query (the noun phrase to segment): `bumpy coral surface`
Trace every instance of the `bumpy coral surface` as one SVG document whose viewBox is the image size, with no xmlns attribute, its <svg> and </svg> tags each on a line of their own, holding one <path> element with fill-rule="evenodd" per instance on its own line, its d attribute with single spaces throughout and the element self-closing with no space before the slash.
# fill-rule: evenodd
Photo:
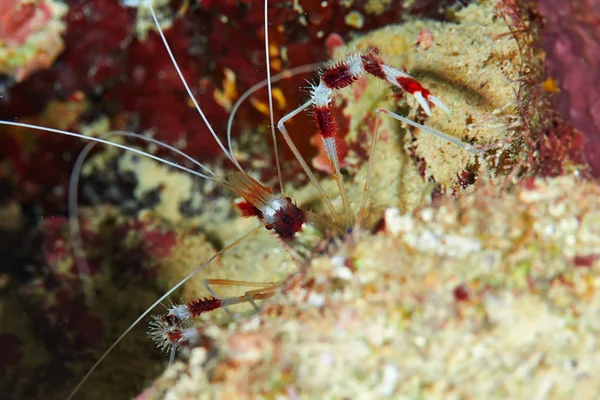
<svg viewBox="0 0 600 400">
<path fill-rule="evenodd" d="M 600 389 L 596 379 L 600 357 L 597 342 L 600 329 L 596 318 L 600 305 L 598 274 L 600 266 L 600 215 L 596 206 L 600 188 L 571 177 L 546 180 L 532 180 L 508 194 L 480 191 L 478 197 L 467 196 L 406 215 L 393 208 L 386 211 L 385 231 L 374 237 L 362 237 L 357 242 L 349 241 L 331 256 L 314 260 L 306 275 L 291 281 L 276 298 L 266 301 L 260 314 L 227 327 L 206 326 L 204 347 L 193 350 L 188 361 L 174 364 L 140 399 L 177 398 L 271 398 L 276 396 L 343 398 L 465 397 L 476 398 L 592 398 Z"/>
<path fill-rule="evenodd" d="M 497 147 L 510 154 L 514 163 L 525 156 L 518 140 L 523 122 L 516 112 L 518 105 L 516 94 L 519 87 L 520 65 L 524 61 L 503 20 L 494 17 L 494 9 L 490 6 L 468 8 L 456 14 L 456 23 L 421 20 L 387 27 L 363 36 L 339 51 L 338 56 L 354 49 L 363 50 L 373 46 L 377 47 L 391 65 L 402 66 L 448 106 L 452 113 L 447 114 L 437 108 L 430 118 L 422 113 L 409 96 L 402 96 L 400 100 L 374 79 L 367 79 L 357 90 L 344 92 L 341 97 L 347 105 L 342 111 L 349 120 L 348 141 L 363 143 L 362 151 L 351 151 L 347 159 L 356 163 L 367 155 L 366 141 L 377 122 L 374 109 L 380 107 L 392 110 L 465 142 L 482 148 Z M 460 187 L 462 174 L 477 176 L 480 159 L 456 146 L 426 132 L 403 127 L 401 122 L 382 116 L 379 122 L 380 143 L 375 156 L 375 177 L 372 189 L 380 194 L 374 201 L 383 204 L 397 205 L 406 210 L 429 201 L 431 192 L 435 189 L 449 192 Z M 496 175 L 498 166 L 491 163 L 486 166 L 490 175 Z M 358 173 L 353 176 L 356 181 L 364 181 L 364 174 Z M 424 47 L 421 39 L 425 34 L 429 43 Z"/>
</svg>

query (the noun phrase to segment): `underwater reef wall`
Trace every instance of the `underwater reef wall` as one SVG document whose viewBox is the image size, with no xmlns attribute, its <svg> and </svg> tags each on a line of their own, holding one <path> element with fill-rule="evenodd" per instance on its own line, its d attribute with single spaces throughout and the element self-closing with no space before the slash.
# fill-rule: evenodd
<svg viewBox="0 0 600 400">
<path fill-rule="evenodd" d="M 138 326 L 95 372 L 80 392 L 82 398 L 99 399 L 129 397 L 148 387 L 138 398 L 193 398 L 222 394 L 223 398 L 329 395 L 336 397 L 454 396 L 505 397 L 594 398 L 597 371 L 599 235 L 598 184 L 587 180 L 578 136 L 569 124 L 554 125 L 555 105 L 537 100 L 544 78 L 539 54 L 530 55 L 533 32 L 509 29 L 502 17 L 506 5 L 516 10 L 518 1 L 478 1 L 288 0 L 272 2 L 270 62 L 274 73 L 377 45 L 386 61 L 407 69 L 452 107 L 453 115 L 419 113 L 410 98 L 400 97 L 377 82 L 364 80 L 337 96 L 334 108 L 346 151 L 344 172 L 354 206 L 360 197 L 376 107 L 384 106 L 486 149 L 485 162 L 389 118 L 381 122 L 372 198 L 381 208 L 379 229 L 344 243 L 334 252 L 314 259 L 308 273 L 292 281 L 255 316 L 231 323 L 223 311 L 202 316 L 206 342 L 151 383 L 168 362 L 146 336 L 146 326 Z M 83 171 L 80 194 L 82 234 L 90 275 L 80 276 L 67 213 L 68 176 L 84 143 L 57 135 L 0 126 L 0 365 L 9 378 L 0 381 L 0 390 L 11 398 L 64 399 L 99 355 L 157 296 L 227 243 L 249 230 L 256 221 L 237 219 L 230 197 L 161 165 L 97 145 Z M 118 128 L 151 134 L 226 173 L 217 149 L 188 100 L 146 12 L 109 0 L 74 0 L 52 12 L 53 24 L 31 24 L 23 36 L 1 28 L 0 35 L 28 55 L 26 36 L 54 26 L 53 58 L 40 68 L 2 69 L 0 118 L 99 135 Z M 221 134 L 231 105 L 243 91 L 265 77 L 261 1 L 156 1 L 169 42 L 209 120 Z M 557 104 L 586 138 L 585 155 L 593 171 L 599 171 L 595 87 L 589 83 L 598 53 L 591 53 L 595 22 L 566 2 L 568 18 L 556 20 L 554 2 L 539 0 L 540 13 L 549 20 L 544 29 L 549 74 L 560 83 Z M 287 278 L 296 267 L 268 233 L 263 231 L 216 262 L 202 277 L 272 281 Z M 235 120 L 241 163 L 268 181 L 274 179 L 267 142 L 266 94 L 257 92 Z M 274 101 L 279 117 L 307 99 L 305 76 L 298 76 L 279 86 Z M 309 114 L 289 123 L 318 171 L 327 170 L 327 161 L 310 140 L 316 129 Z M 293 167 L 286 171 L 286 194 L 318 211 L 320 198 Z M 21 19 L 8 4 L 35 4 L 34 11 L 59 1 L 4 1 L 0 7 L 0 21 Z M 198 279 L 173 298 L 173 302 L 208 295 Z M 328 193 L 335 193 L 335 182 L 318 173 Z M 534 13 L 519 16 L 528 28 Z M 95 303 L 85 296 L 91 287 L 97 297 Z M 220 295 L 240 295 L 236 287 Z M 573 69 L 589 75 L 572 76 Z"/>
<path fill-rule="evenodd" d="M 542 75 L 531 77 L 519 75 L 519 53 L 509 25 L 497 16 L 500 2 L 481 2 L 459 11 L 453 21 L 439 23 L 417 20 L 376 30 L 348 44 L 350 49 L 378 45 L 390 59 L 403 60 L 439 92 L 457 92 L 439 96 L 454 106 L 466 101 L 450 121 L 442 114 L 426 119 L 426 123 L 443 125 L 446 129 L 488 144 L 507 142 L 504 156 L 492 152 L 478 168 L 475 183 L 460 179 L 469 157 L 420 134 L 414 150 L 411 137 L 393 121 L 381 125 L 382 141 L 373 198 L 392 206 L 386 210 L 378 233 L 349 238 L 333 252 L 315 259 L 304 273 L 287 278 L 279 295 L 264 301 L 262 310 L 255 316 L 221 326 L 201 321 L 202 345 L 166 371 L 139 399 L 185 398 L 498 398 L 593 399 L 600 390 L 597 381 L 600 327 L 595 317 L 600 306 L 600 226 L 597 182 L 579 177 L 584 167 L 573 158 L 557 155 L 549 167 L 536 153 L 540 148 L 528 145 L 546 134 L 535 130 L 548 121 L 537 121 L 549 110 L 541 109 L 521 119 L 518 110 L 524 100 L 539 106 L 537 94 L 526 99 L 518 96 L 518 82 L 539 82 L 537 87 L 522 86 L 522 90 L 541 91 Z M 339 96 L 346 102 L 341 107 L 349 123 L 348 144 L 373 127 L 372 116 L 365 110 L 387 102 L 369 92 L 373 85 L 361 85 Z M 347 160 L 355 180 L 361 181 L 356 152 L 350 143 Z M 465 77 L 465 84 L 456 88 L 432 72 L 442 68 L 441 76 Z M 412 204 L 406 200 L 414 186 L 428 194 Z M 446 196 L 435 197 L 434 182 L 444 184 Z M 535 166 L 525 171 L 540 178 L 517 173 L 535 158 Z M 348 190 L 362 190 L 358 182 Z M 403 48 L 412 49 L 414 54 L 403 54 Z M 404 178 L 409 184 L 395 186 Z M 473 46 L 465 50 L 463 40 Z M 524 60 L 530 66 L 538 60 Z M 483 82 L 486 75 L 495 82 Z"/>
</svg>

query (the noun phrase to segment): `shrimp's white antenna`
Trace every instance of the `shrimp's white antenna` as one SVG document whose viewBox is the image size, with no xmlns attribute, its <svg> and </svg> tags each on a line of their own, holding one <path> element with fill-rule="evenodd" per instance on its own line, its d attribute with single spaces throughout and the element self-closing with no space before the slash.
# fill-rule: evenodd
<svg viewBox="0 0 600 400">
<path fill-rule="evenodd" d="M 282 174 L 278 151 L 277 138 L 275 131 L 275 125 L 273 113 L 273 105 L 271 79 L 269 49 L 268 8 L 268 0 L 265 0 L 264 5 L 264 17 L 265 51 L 266 63 L 267 81 L 268 91 L 269 109 L 270 125 L 272 136 L 274 153 L 280 190 L 280 194 L 284 191 Z"/>
<path fill-rule="evenodd" d="M 232 155 L 227 150 L 217 135 L 195 98 L 189 86 L 182 73 L 163 32 L 153 7 L 150 0 L 145 0 L 145 4 L 149 9 L 158 32 L 175 69 L 181 81 L 185 88 L 190 99 L 193 103 L 200 116 L 216 142 L 228 159 L 243 173 L 246 173 L 234 159 Z"/>
<path fill-rule="evenodd" d="M 205 174 L 198 172 L 178 164 L 161 158 L 146 152 L 128 146 L 113 142 L 104 139 L 58 129 L 45 127 L 32 124 L 0 120 L 0 125 L 5 125 L 33 129 L 75 137 L 86 140 L 104 144 L 123 149 L 152 159 L 175 168 L 185 171 L 193 175 L 221 184 L 222 179 L 218 177 L 209 176 Z M 129 132 L 120 132 L 125 136 L 130 136 L 153 142 L 158 144 L 159 141 Z M 170 146 L 163 144 L 163 146 L 175 151 L 191 160 L 190 156 Z M 200 163 L 196 162 L 198 165 L 202 165 Z"/>
</svg>

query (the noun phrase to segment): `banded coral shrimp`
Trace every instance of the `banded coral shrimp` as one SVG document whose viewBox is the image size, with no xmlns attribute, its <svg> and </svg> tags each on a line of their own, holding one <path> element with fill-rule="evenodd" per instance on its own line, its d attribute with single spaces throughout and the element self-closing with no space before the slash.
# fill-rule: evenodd
<svg viewBox="0 0 600 400">
<path fill-rule="evenodd" d="M 371 84 L 370 86 L 372 86 Z M 376 85 L 375 84 L 375 86 L 376 86 Z M 376 165 L 377 165 L 377 164 L 376 163 Z"/>
</svg>

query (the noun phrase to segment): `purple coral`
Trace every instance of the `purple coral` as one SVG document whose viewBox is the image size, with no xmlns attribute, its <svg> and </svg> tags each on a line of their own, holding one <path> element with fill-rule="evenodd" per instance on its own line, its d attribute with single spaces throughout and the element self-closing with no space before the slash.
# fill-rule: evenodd
<svg viewBox="0 0 600 400">
<path fill-rule="evenodd" d="M 556 0 L 539 0 L 538 11 L 546 19 L 543 34 L 543 45 L 547 55 L 546 64 L 553 79 L 557 80 L 561 89 L 556 95 L 557 107 L 563 114 L 571 119 L 573 125 L 586 139 L 583 152 L 594 176 L 600 177 L 600 85 L 600 22 L 600 3 L 595 0 L 568 1 Z"/>
</svg>

